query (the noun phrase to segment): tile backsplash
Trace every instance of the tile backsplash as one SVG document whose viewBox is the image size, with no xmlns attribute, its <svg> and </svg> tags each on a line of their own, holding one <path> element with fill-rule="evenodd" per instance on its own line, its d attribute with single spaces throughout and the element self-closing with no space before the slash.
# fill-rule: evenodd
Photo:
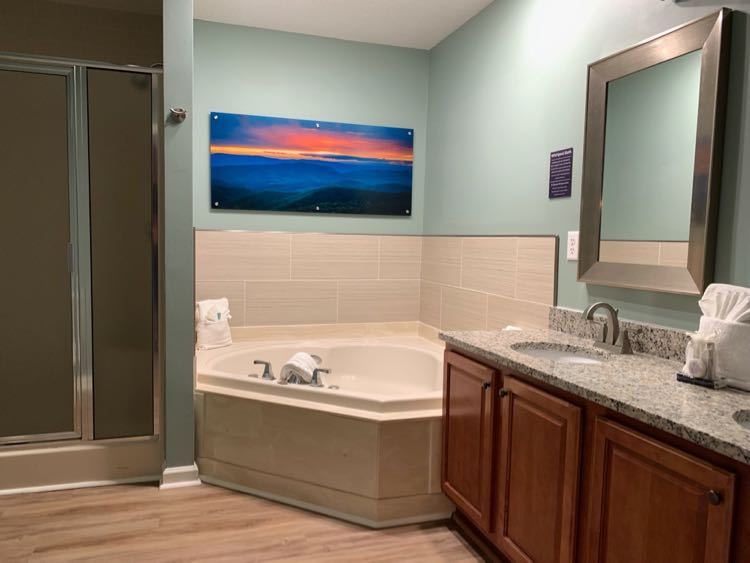
<svg viewBox="0 0 750 563">
<path fill-rule="evenodd" d="M 555 304 L 557 253 L 557 238 L 551 236 L 529 237 L 499 237 L 424 237 L 423 248 L 420 305 L 420 321 L 443 330 L 499 329 L 511 324 L 526 327 L 547 328 L 549 307 Z"/>
<path fill-rule="evenodd" d="M 233 326 L 276 326 L 283 325 L 420 321 L 441 330 L 498 328 L 509 324 L 546 327 L 549 306 L 554 304 L 557 245 L 556 237 L 439 237 L 213 231 L 200 231 L 196 232 L 196 300 L 226 296 L 229 300 Z"/>
</svg>

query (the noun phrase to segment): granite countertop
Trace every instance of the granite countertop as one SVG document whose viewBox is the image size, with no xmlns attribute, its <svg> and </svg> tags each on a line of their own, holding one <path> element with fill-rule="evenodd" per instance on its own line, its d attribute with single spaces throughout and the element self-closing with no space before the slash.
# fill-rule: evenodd
<svg viewBox="0 0 750 563">
<path fill-rule="evenodd" d="M 675 374 L 682 367 L 681 363 L 644 354 L 622 355 L 609 353 L 593 346 L 593 342 L 553 330 L 532 329 L 519 331 L 460 331 L 442 332 L 439 337 L 454 347 L 490 362 L 506 366 L 519 373 L 571 393 L 739 461 L 750 464 L 750 429 L 743 428 L 732 417 L 737 410 L 750 410 L 750 393 L 727 389 L 713 390 L 676 381 Z M 600 364 L 576 364 L 555 362 L 530 356 L 514 349 L 525 344 L 544 349 L 546 343 L 582 350 L 603 359 Z"/>
</svg>

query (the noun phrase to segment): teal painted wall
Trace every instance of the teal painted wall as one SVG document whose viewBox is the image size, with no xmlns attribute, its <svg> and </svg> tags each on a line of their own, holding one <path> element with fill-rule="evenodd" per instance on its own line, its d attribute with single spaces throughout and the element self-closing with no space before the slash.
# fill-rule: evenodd
<svg viewBox="0 0 750 563">
<path fill-rule="evenodd" d="M 193 53 L 193 0 L 164 0 L 163 24 L 164 74 L 164 116 L 169 115 L 169 107 L 185 107 L 188 111 L 188 119 L 182 124 L 166 123 L 164 131 L 165 156 L 164 265 L 164 322 L 165 338 L 163 350 L 165 364 L 164 383 L 164 418 L 166 467 L 190 466 L 194 463 L 193 382 L 194 332 L 194 305 L 192 207 L 192 146 L 193 138 L 191 126 L 192 109 Z"/>
<path fill-rule="evenodd" d="M 601 239 L 608 240 L 688 241 L 691 209 L 701 66 L 701 50 L 620 78 L 608 83 L 603 182 L 603 198 Z"/>
<path fill-rule="evenodd" d="M 196 228 L 225 229 L 421 234 L 423 223 L 429 54 L 425 51 L 367 44 L 199 21 L 195 21 L 194 201 L 194 224 Z M 209 115 L 211 111 L 262 115 L 411 128 L 415 129 L 414 150 L 412 216 L 395 218 L 298 214 L 275 214 L 211 210 L 210 205 L 209 164 Z"/>
<path fill-rule="evenodd" d="M 750 234 L 750 126 L 748 52 L 747 2 L 692 2 L 680 4 L 650 0 L 603 2 L 599 0 L 504 0 L 492 4 L 430 52 L 427 173 L 424 229 L 427 234 L 558 234 L 563 246 L 567 231 L 578 230 L 587 64 L 656 34 L 726 6 L 739 10 L 733 26 L 733 45 L 717 263 L 717 280 L 750 286 L 750 253 L 746 252 Z M 602 299 L 619 306 L 622 317 L 684 328 L 697 328 L 697 298 L 592 286 L 576 282 L 576 262 L 568 262 L 563 251 L 559 259 L 558 304 L 580 310 L 592 301 Z M 549 152 L 568 147 L 574 147 L 573 198 L 549 201 L 547 197 Z"/>
</svg>

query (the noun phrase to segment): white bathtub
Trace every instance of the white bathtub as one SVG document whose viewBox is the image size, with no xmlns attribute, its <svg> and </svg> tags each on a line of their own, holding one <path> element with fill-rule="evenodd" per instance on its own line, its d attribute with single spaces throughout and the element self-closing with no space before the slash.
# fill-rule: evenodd
<svg viewBox="0 0 750 563">
<path fill-rule="evenodd" d="M 442 493 L 440 475 L 442 395 L 442 347 L 415 335 L 394 337 L 237 343 L 227 348 L 198 352 L 196 375 L 196 457 L 201 480 L 377 528 L 446 519 L 454 508 Z M 284 363 L 298 350 L 319 355 L 331 374 L 321 374 L 325 387 L 316 388 L 305 385 L 286 385 L 247 376 L 262 373 L 262 366 L 253 365 L 254 360 L 270 361 L 277 377 Z"/>
<path fill-rule="evenodd" d="M 287 342 L 254 342 L 236 343 L 229 347 L 216 350 L 202 351 L 197 353 L 196 386 L 198 391 L 266 401 L 291 406 L 316 409 L 371 420 L 392 420 L 440 416 L 442 405 L 442 347 L 422 338 L 414 336 L 375 338 L 307 340 Z M 284 363 L 297 351 L 304 351 L 322 357 L 321 367 L 332 369 L 330 374 L 322 374 L 323 388 L 317 388 L 306 385 L 282 385 L 278 383 L 278 376 Z M 248 376 L 262 374 L 262 366 L 254 365 L 255 360 L 271 361 L 276 382 Z"/>
</svg>

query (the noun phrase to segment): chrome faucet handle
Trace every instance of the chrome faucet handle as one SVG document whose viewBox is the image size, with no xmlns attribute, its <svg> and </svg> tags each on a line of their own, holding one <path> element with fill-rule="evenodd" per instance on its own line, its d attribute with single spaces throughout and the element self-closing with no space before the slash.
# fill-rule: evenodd
<svg viewBox="0 0 750 563">
<path fill-rule="evenodd" d="M 313 372 L 312 378 L 310 382 L 310 386 L 315 387 L 323 387 L 324 385 L 318 373 L 324 373 L 328 374 L 332 371 L 330 369 L 322 368 L 315 368 Z"/>
<path fill-rule="evenodd" d="M 260 360 L 255 360 L 253 363 L 256 365 L 264 365 L 264 370 L 261 378 L 265 380 L 275 380 L 275 377 L 273 376 L 271 362 Z"/>
</svg>

